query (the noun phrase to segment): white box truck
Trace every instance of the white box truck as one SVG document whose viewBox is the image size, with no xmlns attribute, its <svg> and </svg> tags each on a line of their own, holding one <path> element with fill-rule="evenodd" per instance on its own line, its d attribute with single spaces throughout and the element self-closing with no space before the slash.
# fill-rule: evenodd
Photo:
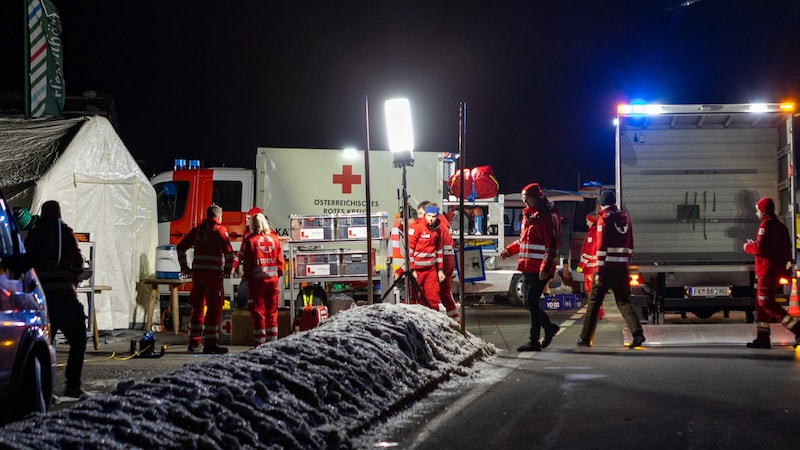
<svg viewBox="0 0 800 450">
<path fill-rule="evenodd" d="M 768 196 L 774 199 L 778 216 L 795 236 L 796 193 L 795 158 L 792 132 L 794 104 L 754 104 L 619 105 L 617 118 L 615 168 L 618 205 L 630 215 L 633 229 L 634 247 L 631 264 L 633 302 L 642 307 L 651 323 L 662 324 L 666 313 L 690 313 L 705 319 L 718 312 L 745 311 L 748 322 L 754 321 L 754 259 L 741 249 L 747 239 L 755 239 L 759 223 L 755 213 L 755 203 L 759 198 Z"/>
</svg>

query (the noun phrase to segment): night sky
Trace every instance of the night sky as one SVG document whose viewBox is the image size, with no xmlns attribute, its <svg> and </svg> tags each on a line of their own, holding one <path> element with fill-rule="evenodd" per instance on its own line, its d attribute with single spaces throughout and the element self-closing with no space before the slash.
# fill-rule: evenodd
<svg viewBox="0 0 800 450">
<path fill-rule="evenodd" d="M 114 96 L 120 136 L 148 175 L 170 169 L 174 157 L 200 158 L 205 166 L 253 166 L 256 146 L 323 148 L 366 147 L 365 96 L 370 100 L 370 148 L 387 149 L 382 102 L 397 95 L 410 98 L 417 150 L 457 151 L 459 102 L 467 104 L 466 166 L 493 165 L 503 192 L 515 192 L 532 180 L 552 188 L 577 189 L 580 179 L 613 183 L 613 120 L 616 104 L 638 99 L 668 103 L 738 103 L 800 99 L 800 0 L 702 0 L 671 10 L 678 0 L 488 1 L 323 1 L 53 0 L 60 10 L 63 27 L 65 79 L 70 96 L 91 90 Z M 23 0 L 0 1 L 0 92 L 23 92 Z"/>
</svg>

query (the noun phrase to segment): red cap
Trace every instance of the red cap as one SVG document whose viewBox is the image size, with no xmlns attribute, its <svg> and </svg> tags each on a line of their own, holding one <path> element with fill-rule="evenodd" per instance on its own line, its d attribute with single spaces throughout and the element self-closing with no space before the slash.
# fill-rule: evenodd
<svg viewBox="0 0 800 450">
<path fill-rule="evenodd" d="M 246 213 L 250 216 L 253 216 L 258 213 L 263 213 L 262 209 L 258 207 L 253 207 Z"/>
<path fill-rule="evenodd" d="M 767 214 L 774 215 L 775 211 L 775 207 L 774 202 L 770 197 L 764 197 L 756 202 L 756 208 L 763 213 Z"/>
<path fill-rule="evenodd" d="M 545 198 L 544 194 L 541 189 L 538 183 L 530 183 L 523 188 L 522 193 L 529 197 L 531 197 L 536 200 L 540 200 Z"/>
</svg>

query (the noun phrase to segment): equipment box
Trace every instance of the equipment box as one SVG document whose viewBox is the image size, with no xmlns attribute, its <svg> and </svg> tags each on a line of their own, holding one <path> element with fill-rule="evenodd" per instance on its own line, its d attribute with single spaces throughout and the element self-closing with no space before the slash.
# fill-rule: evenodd
<svg viewBox="0 0 800 450">
<path fill-rule="evenodd" d="M 546 296 L 541 299 L 541 305 L 543 310 L 574 310 L 582 308 L 582 299 L 581 294 L 557 294 L 555 295 Z"/>
<path fill-rule="evenodd" d="M 291 240 L 296 241 L 312 240 L 321 241 L 334 239 L 334 216 L 308 216 L 290 215 Z"/>
<path fill-rule="evenodd" d="M 296 254 L 296 265 L 295 278 L 301 278 L 326 277 L 339 276 L 339 251 L 303 251 Z"/>
<path fill-rule="evenodd" d="M 367 239 L 367 219 L 365 214 L 344 214 L 335 216 L 335 227 L 338 240 Z M 389 234 L 388 217 L 388 213 L 384 212 L 372 214 L 370 218 L 371 230 L 371 237 L 376 239 L 381 238 L 387 238 Z"/>
<path fill-rule="evenodd" d="M 376 273 L 374 265 L 375 257 L 375 249 L 372 249 L 372 254 L 368 261 L 368 259 L 366 250 L 362 251 L 354 250 L 355 251 L 341 250 L 341 270 L 340 272 L 342 276 L 364 276 L 368 275 L 368 270 L 372 270 L 373 275 Z"/>
</svg>

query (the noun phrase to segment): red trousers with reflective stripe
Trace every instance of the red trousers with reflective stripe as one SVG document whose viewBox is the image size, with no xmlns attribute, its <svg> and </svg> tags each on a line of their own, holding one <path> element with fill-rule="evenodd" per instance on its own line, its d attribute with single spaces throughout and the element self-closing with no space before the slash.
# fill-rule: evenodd
<svg viewBox="0 0 800 450">
<path fill-rule="evenodd" d="M 448 312 L 456 310 L 456 306 L 452 294 L 452 276 L 455 269 L 455 255 L 443 255 L 443 271 L 446 278 L 439 284 L 440 300 Z"/>
<path fill-rule="evenodd" d="M 756 308 L 757 322 L 770 322 L 779 323 L 788 313 L 776 303 L 775 298 L 779 279 L 766 276 L 758 276 L 757 283 L 757 291 Z"/>
<path fill-rule="evenodd" d="M 220 324 L 223 304 L 223 280 L 220 276 L 220 271 L 192 270 L 192 288 L 189 298 L 189 302 L 191 306 L 189 346 L 199 346 L 202 335 L 204 346 L 213 346 L 218 345 Z M 207 311 L 204 318 L 204 309 L 207 305 Z"/>
<path fill-rule="evenodd" d="M 251 314 L 253 325 L 253 332 L 255 344 L 257 346 L 268 341 L 278 340 L 278 314 L 279 296 L 278 277 L 274 278 L 251 278 L 248 284 L 248 308 Z"/>
<path fill-rule="evenodd" d="M 415 269 L 416 281 L 425 297 L 424 299 L 417 295 L 417 302 L 430 308 L 438 311 L 439 307 L 439 284 L 437 272 L 436 268 L 430 267 L 431 268 L 419 269 Z"/>
</svg>

